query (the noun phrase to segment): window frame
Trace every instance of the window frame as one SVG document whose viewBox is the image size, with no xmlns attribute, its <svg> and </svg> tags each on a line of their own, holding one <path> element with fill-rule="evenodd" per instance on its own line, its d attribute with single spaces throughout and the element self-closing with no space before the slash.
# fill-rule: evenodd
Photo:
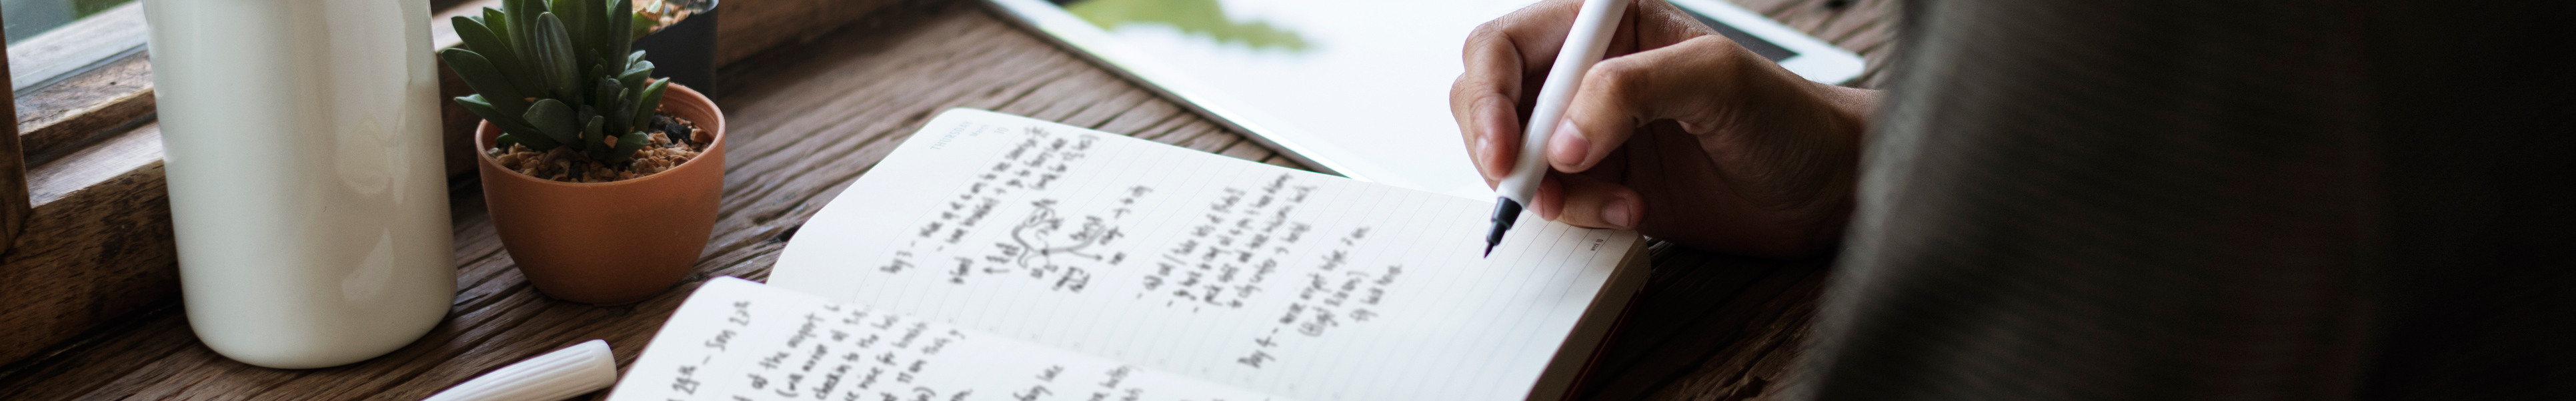
<svg viewBox="0 0 2576 401">
<path fill-rule="evenodd" d="M 148 26 L 143 15 L 142 1 L 133 1 L 90 16 L 78 19 L 8 46 L 8 54 L 11 88 L 12 92 L 21 92 L 55 83 L 121 57 L 142 52 L 149 36 Z"/>
</svg>

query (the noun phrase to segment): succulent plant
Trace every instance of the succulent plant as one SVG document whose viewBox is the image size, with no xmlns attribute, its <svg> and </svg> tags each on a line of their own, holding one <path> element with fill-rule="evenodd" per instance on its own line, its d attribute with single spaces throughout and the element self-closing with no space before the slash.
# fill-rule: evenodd
<svg viewBox="0 0 2576 401">
<path fill-rule="evenodd" d="M 503 0 L 501 9 L 484 8 L 481 16 L 457 16 L 451 20 L 465 46 L 442 50 L 438 54 L 476 94 L 454 99 L 458 104 L 502 130 L 496 145 L 505 150 L 515 143 L 542 152 L 566 146 L 592 160 L 616 165 L 628 159 L 646 144 L 650 137 L 642 131 L 650 122 L 668 82 L 650 78 L 654 64 L 644 60 L 645 51 L 631 51 L 633 0 Z"/>
</svg>

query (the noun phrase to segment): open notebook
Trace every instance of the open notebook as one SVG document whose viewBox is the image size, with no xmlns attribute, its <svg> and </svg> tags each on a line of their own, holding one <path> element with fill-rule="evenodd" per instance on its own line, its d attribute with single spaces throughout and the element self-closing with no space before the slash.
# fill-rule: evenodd
<svg viewBox="0 0 2576 401">
<path fill-rule="evenodd" d="M 1491 203 L 1288 169 L 1059 124 L 978 110 L 955 109 L 940 114 L 799 229 L 765 285 L 723 278 L 701 287 L 670 320 L 612 393 L 612 400 L 975 400 L 1275 400 L 1556 399 L 1565 395 L 1646 274 L 1641 241 L 1633 232 L 1584 229 L 1525 217 L 1488 259 L 1480 256 Z"/>
</svg>

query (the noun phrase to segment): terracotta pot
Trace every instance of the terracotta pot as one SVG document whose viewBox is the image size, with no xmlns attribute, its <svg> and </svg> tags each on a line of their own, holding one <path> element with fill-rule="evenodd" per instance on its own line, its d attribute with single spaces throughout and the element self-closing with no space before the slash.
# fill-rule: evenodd
<svg viewBox="0 0 2576 401">
<path fill-rule="evenodd" d="M 726 138 L 724 115 L 706 96 L 675 83 L 667 88 L 662 103 L 663 110 L 696 123 L 700 129 L 712 132 L 712 139 L 701 155 L 673 169 L 640 178 L 604 183 L 570 183 L 538 178 L 504 168 L 486 152 L 501 132 L 487 121 L 479 125 L 475 138 L 476 153 L 487 205 L 504 246 L 521 271 L 541 292 L 560 299 L 593 304 L 616 304 L 640 300 L 671 287 L 694 266 L 711 235 L 722 187 Z"/>
</svg>

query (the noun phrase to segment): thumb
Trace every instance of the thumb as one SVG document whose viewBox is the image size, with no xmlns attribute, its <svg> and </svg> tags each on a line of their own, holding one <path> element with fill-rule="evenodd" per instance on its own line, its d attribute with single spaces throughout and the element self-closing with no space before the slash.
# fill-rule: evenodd
<svg viewBox="0 0 2576 401">
<path fill-rule="evenodd" d="M 1698 113 L 1724 108 L 1735 98 L 1723 84 L 1745 69 L 1741 65 L 1748 60 L 1766 61 L 1719 36 L 1707 35 L 1659 48 L 1603 60 L 1587 72 L 1547 146 L 1548 158 L 1555 170 L 1572 173 L 1587 171 L 1599 163 L 1612 151 L 1622 146 L 1636 127 L 1655 120 L 1668 119 L 1700 120 Z"/>
</svg>

